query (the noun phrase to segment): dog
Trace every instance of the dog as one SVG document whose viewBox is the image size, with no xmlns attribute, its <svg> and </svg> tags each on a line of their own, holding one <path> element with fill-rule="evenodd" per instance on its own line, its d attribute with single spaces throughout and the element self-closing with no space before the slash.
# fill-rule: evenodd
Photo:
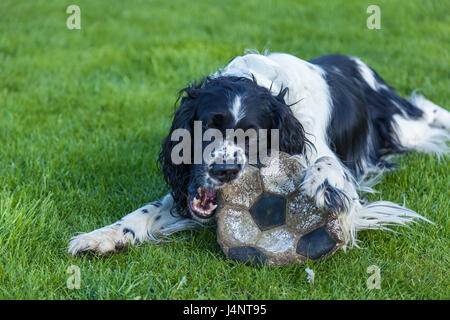
<svg viewBox="0 0 450 320">
<path fill-rule="evenodd" d="M 450 137 L 450 112 L 414 92 L 408 100 L 400 97 L 393 88 L 384 81 L 377 72 L 355 57 L 335 54 L 323 56 L 306 61 L 285 53 L 260 54 L 256 52 L 248 52 L 233 59 L 223 68 L 181 90 L 169 135 L 163 142 L 158 161 L 165 179 L 171 189 L 170 193 L 159 200 L 147 204 L 112 224 L 90 232 L 76 235 L 70 240 L 68 252 L 73 255 L 89 251 L 103 255 L 115 252 L 125 247 L 148 241 L 157 242 L 175 232 L 198 227 L 213 219 L 217 202 L 217 191 L 223 186 L 237 179 L 246 168 L 246 164 L 234 161 L 220 162 L 214 156 L 210 162 L 173 164 L 171 156 L 176 143 L 171 135 L 179 128 L 192 132 L 194 123 L 201 121 L 203 131 L 212 128 L 224 132 L 228 129 L 277 129 L 279 134 L 278 149 L 294 156 L 301 156 L 308 165 L 301 190 L 313 199 L 317 206 L 338 213 L 347 244 L 357 246 L 357 232 L 366 229 L 387 229 L 389 225 L 403 225 L 414 220 L 428 220 L 410 209 L 387 201 L 367 203 L 358 195 L 362 192 L 371 192 L 375 177 L 396 166 L 389 159 L 390 155 L 414 151 L 444 155 L 448 152 L 447 142 Z M 247 158 L 246 150 L 236 147 L 232 153 L 234 157 Z"/>
</svg>

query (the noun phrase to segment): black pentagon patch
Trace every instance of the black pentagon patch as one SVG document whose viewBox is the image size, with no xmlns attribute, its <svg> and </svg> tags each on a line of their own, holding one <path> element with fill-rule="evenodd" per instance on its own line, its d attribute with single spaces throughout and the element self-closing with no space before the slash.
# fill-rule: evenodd
<svg viewBox="0 0 450 320">
<path fill-rule="evenodd" d="M 233 260 L 251 265 L 263 265 L 265 262 L 267 258 L 264 254 L 257 249 L 253 247 L 245 246 L 241 247 L 233 247 L 229 249 L 228 253 L 228 257 Z"/>
<path fill-rule="evenodd" d="M 335 247 L 336 243 L 329 235 L 326 231 L 325 227 L 321 227 L 303 236 L 300 240 L 297 246 L 296 252 L 301 255 L 315 259 L 322 257 L 328 253 Z"/>
<path fill-rule="evenodd" d="M 263 193 L 253 206 L 251 207 L 249 211 L 253 218 L 255 222 L 262 231 L 267 230 L 271 228 L 285 224 L 286 216 L 286 200 L 279 196 Z"/>
</svg>

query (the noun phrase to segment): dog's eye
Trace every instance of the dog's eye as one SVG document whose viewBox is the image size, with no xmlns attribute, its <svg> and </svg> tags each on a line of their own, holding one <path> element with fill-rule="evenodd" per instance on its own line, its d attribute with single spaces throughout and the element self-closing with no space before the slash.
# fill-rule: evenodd
<svg viewBox="0 0 450 320">
<path fill-rule="evenodd" d="M 214 114 L 211 119 L 211 124 L 212 122 L 213 126 L 216 126 L 222 124 L 225 120 L 225 116 L 222 114 Z"/>
</svg>

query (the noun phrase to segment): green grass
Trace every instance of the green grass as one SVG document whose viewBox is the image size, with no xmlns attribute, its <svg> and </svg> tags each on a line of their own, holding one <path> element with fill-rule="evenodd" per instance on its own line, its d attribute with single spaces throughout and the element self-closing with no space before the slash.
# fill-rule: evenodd
<svg viewBox="0 0 450 320">
<path fill-rule="evenodd" d="M 208 74 L 248 48 L 288 52 L 306 59 L 328 53 L 340 53 L 358 56 L 374 68 L 404 96 L 417 89 L 438 104 L 449 107 L 450 2 L 446 1 L 375 1 L 381 8 L 381 30 L 368 30 L 366 9 L 373 1 L 292 1 L 239 0 L 215 2 L 202 1 L 96 1 L 2 0 L 0 7 L 0 298 L 9 299 L 304 299 L 449 299 L 449 247 L 450 167 L 431 156 L 413 154 L 399 159 L 402 168 L 385 176 L 377 188 L 381 193 L 371 198 L 403 203 L 434 221 L 436 225 L 420 224 L 396 234 L 377 231 L 360 233 L 362 250 L 341 251 L 322 262 L 275 268 L 254 268 L 225 260 L 216 240 L 214 228 L 184 232 L 172 237 L 175 241 L 161 245 L 146 244 L 106 258 L 69 257 L 66 247 L 71 236 L 78 231 L 88 231 L 113 222 L 144 203 L 164 195 L 168 190 L 156 165 L 160 144 L 168 130 L 178 90 L 195 78 Z M 81 7 L 82 30 L 67 30 L 65 9 L 74 2 Z M 366 288 L 367 268 L 372 264 L 381 268 L 381 291 Z M 81 271 L 81 289 L 69 290 L 66 285 L 69 265 L 77 265 Z M 307 283 L 305 267 L 313 269 L 316 275 L 314 286 Z M 178 286 L 184 276 L 186 284 Z"/>
</svg>

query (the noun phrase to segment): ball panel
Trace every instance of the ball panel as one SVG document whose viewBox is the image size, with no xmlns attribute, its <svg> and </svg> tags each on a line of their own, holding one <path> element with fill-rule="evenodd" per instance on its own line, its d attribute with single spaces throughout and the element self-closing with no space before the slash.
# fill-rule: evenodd
<svg viewBox="0 0 450 320">
<path fill-rule="evenodd" d="M 221 208 L 221 213 L 218 219 L 218 236 L 220 236 L 220 241 L 225 242 L 229 246 L 247 244 L 254 244 L 257 240 L 260 234 L 260 230 L 246 210 L 241 210 L 234 208 L 228 206 L 228 207 Z"/>
<path fill-rule="evenodd" d="M 297 253 L 310 258 L 314 259 L 318 259 L 324 256 L 335 248 L 337 242 L 333 240 L 327 232 L 325 227 L 321 227 L 301 237 L 298 243 L 296 251 Z"/>
<path fill-rule="evenodd" d="M 251 207 L 249 211 L 254 220 L 258 226 L 262 230 L 267 230 L 271 228 L 285 224 L 286 210 L 286 199 L 272 194 L 263 193 L 253 206 Z"/>
<path fill-rule="evenodd" d="M 259 265 L 264 265 L 267 259 L 266 255 L 257 249 L 253 247 L 247 246 L 243 246 L 239 247 L 233 247 L 228 250 L 228 257 L 233 260 L 241 262 L 248 264 Z"/>
<path fill-rule="evenodd" d="M 225 203 L 244 207 L 248 209 L 254 202 L 263 191 L 262 188 L 259 176 L 259 172 L 258 168 L 249 165 L 246 171 L 234 184 L 224 186 L 221 191 L 222 202 Z"/>
<path fill-rule="evenodd" d="M 298 193 L 288 200 L 288 209 L 286 217 L 286 223 L 288 227 L 298 232 L 304 233 L 314 229 L 325 223 L 326 218 L 326 214 L 322 211 L 317 208 L 312 201 L 305 195 L 301 193 Z"/>
<path fill-rule="evenodd" d="M 296 235 L 289 231 L 284 228 L 275 229 L 263 232 L 260 237 L 256 243 L 256 246 L 275 254 L 289 252 L 294 249 L 295 245 Z"/>
<path fill-rule="evenodd" d="M 337 241 L 339 245 L 344 245 L 345 242 L 344 235 L 340 226 L 338 217 L 337 217 L 336 213 L 330 213 L 326 226 L 326 228 L 329 234 L 333 237 L 335 241 Z"/>
<path fill-rule="evenodd" d="M 261 168 L 261 176 L 265 190 L 279 195 L 286 196 L 299 189 L 300 187 L 304 167 L 295 159 L 284 153 L 279 153 L 278 156 L 274 156 L 270 158 L 265 166 Z"/>
</svg>

